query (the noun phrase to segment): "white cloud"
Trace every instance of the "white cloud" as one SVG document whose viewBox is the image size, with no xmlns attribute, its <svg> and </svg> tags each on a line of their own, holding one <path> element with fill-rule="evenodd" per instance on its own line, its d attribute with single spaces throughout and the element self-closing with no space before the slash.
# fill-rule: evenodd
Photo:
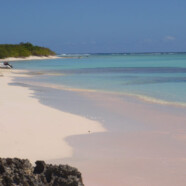
<svg viewBox="0 0 186 186">
<path fill-rule="evenodd" d="M 173 36 L 165 36 L 164 39 L 166 41 L 174 41 L 176 38 Z"/>
</svg>

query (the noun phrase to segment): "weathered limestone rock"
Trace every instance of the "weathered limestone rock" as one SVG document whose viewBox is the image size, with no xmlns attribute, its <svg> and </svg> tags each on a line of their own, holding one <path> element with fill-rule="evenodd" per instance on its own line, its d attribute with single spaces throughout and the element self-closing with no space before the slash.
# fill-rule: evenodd
<svg viewBox="0 0 186 186">
<path fill-rule="evenodd" d="M 36 161 L 36 165 L 34 168 L 29 161 L 29 160 L 20 159 L 16 158 L 12 159 L 8 158 L 6 159 L 0 158 L 0 186 L 54 186 L 84 186 L 82 180 L 81 173 L 75 168 L 71 167 L 67 165 L 49 165 L 44 163 L 46 162 L 42 161 Z"/>
</svg>

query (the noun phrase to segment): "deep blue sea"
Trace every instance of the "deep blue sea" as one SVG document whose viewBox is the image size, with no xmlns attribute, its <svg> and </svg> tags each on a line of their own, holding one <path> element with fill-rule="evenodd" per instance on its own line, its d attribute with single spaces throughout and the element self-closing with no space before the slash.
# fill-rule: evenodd
<svg viewBox="0 0 186 186">
<path fill-rule="evenodd" d="M 72 56 L 75 58 L 64 58 L 49 60 L 25 61 L 12 62 L 12 65 L 17 69 L 24 69 L 33 71 L 42 72 L 43 76 L 33 76 L 33 81 L 39 81 L 37 82 L 66 86 L 64 87 L 111 92 L 117 94 L 121 94 L 135 96 L 143 100 L 155 102 L 163 104 L 172 103 L 183 105 L 186 104 L 186 53 L 169 53 L 165 54 L 156 53 L 152 54 L 94 54 L 76 55 Z"/>
</svg>

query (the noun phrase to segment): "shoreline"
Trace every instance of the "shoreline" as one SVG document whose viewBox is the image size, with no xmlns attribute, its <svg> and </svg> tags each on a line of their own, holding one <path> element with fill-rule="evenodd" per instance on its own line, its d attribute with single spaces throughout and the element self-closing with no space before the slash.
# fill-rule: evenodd
<svg viewBox="0 0 186 186">
<path fill-rule="evenodd" d="M 15 57 L 11 57 L 2 59 L 0 59 L 0 62 L 5 62 L 5 61 L 9 62 L 20 61 L 28 61 L 37 60 L 41 60 L 56 59 L 78 59 L 81 57 L 66 56 L 30 56 L 28 57 L 17 57 L 19 58 Z"/>
<path fill-rule="evenodd" d="M 29 82 L 31 81 L 25 83 L 28 85 L 33 86 L 38 86 L 46 88 L 52 88 L 58 90 L 70 91 L 74 92 L 78 92 L 83 93 L 81 92 L 93 93 L 97 93 L 114 96 L 121 96 L 126 98 L 127 99 L 133 99 L 137 101 L 140 101 L 144 103 L 154 104 L 158 105 L 169 106 L 177 107 L 186 108 L 186 102 L 171 101 L 160 99 L 162 98 L 157 98 L 140 94 L 129 93 L 125 93 L 100 90 L 92 89 L 76 88 L 70 87 L 63 85 L 50 83 L 38 82 Z M 51 74 L 49 73 L 45 75 L 49 75 Z M 54 74 L 51 73 L 53 76 Z"/>
<path fill-rule="evenodd" d="M 21 57 L 15 58 L 17 57 L 12 57 L 1 59 L 0 58 L 0 62 L 8 61 L 9 62 L 18 61 L 22 61 L 37 60 L 42 60 L 53 59 L 57 59 L 62 58 L 64 57 L 54 56 L 30 56 L 28 57 Z"/>
<path fill-rule="evenodd" d="M 13 81 L 13 78 L 24 75 L 15 74 L 12 72 L 19 72 L 12 70 L 0 70 L 3 74 L 0 83 L 1 90 L 0 105 L 0 111 L 1 115 L 0 120 L 0 144 L 1 148 L 0 157 L 14 157 L 25 158 L 29 159 L 33 162 L 38 159 L 41 159 L 46 161 L 54 159 L 71 157 L 73 154 L 73 150 L 71 146 L 69 146 L 65 139 L 68 137 L 75 135 L 84 135 L 89 134 L 89 130 L 92 133 L 106 132 L 101 123 L 73 114 L 67 112 L 63 112 L 40 103 L 39 100 L 32 96 L 35 92 L 27 87 L 25 87 L 10 85 Z"/>
</svg>

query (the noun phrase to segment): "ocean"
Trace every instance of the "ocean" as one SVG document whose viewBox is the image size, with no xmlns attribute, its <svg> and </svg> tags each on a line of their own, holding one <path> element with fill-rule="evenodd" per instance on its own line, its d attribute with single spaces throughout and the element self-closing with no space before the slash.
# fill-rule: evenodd
<svg viewBox="0 0 186 186">
<path fill-rule="evenodd" d="M 35 72 L 42 73 L 42 76 L 34 76 L 28 80 L 31 81 L 36 81 L 42 83 L 46 83 L 49 85 L 61 85 L 66 88 L 73 89 L 80 89 L 93 91 L 114 93 L 116 95 L 124 95 L 133 96 L 139 99 L 150 102 L 161 104 L 175 104 L 181 106 L 185 106 L 186 102 L 186 53 L 167 53 L 163 54 L 159 53 L 154 53 L 152 54 L 95 54 L 65 55 L 65 57 L 74 57 L 72 58 L 68 58 L 48 60 L 29 61 L 13 62 L 12 65 L 17 69 L 23 69 L 30 70 Z"/>
</svg>

